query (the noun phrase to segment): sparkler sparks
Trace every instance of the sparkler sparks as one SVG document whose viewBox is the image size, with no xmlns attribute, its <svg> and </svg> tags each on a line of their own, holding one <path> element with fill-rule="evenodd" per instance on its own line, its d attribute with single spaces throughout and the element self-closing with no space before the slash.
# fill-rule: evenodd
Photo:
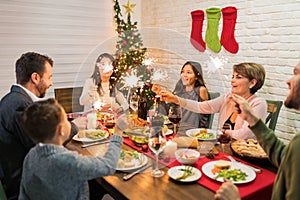
<svg viewBox="0 0 300 200">
<path fill-rule="evenodd" d="M 159 69 L 155 71 L 152 77 L 152 81 L 157 81 L 166 80 L 168 76 L 166 72 L 164 71 L 162 71 Z"/>
<path fill-rule="evenodd" d="M 138 85 L 139 82 L 141 78 L 141 76 L 137 76 L 137 74 L 135 70 L 133 70 L 130 75 L 127 71 L 126 75 L 127 76 L 122 78 L 122 80 L 123 84 L 124 83 L 123 87 L 120 89 L 125 88 L 132 88 Z"/>
<path fill-rule="evenodd" d="M 225 56 L 215 57 L 209 56 L 210 60 L 206 62 L 207 68 L 207 72 L 208 74 L 213 73 L 214 73 L 218 70 L 222 70 L 224 69 L 223 67 L 228 61 L 228 59 L 226 58 L 223 57 Z"/>
</svg>

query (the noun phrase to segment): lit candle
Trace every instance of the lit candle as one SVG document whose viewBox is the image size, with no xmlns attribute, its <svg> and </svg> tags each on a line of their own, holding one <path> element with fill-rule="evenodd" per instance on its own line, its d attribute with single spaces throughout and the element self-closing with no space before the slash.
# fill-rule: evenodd
<svg viewBox="0 0 300 200">
<path fill-rule="evenodd" d="M 177 143 L 170 140 L 168 142 L 167 140 L 166 146 L 164 150 L 165 154 L 169 155 L 172 159 L 173 158 L 175 157 L 175 152 L 177 149 Z"/>
<path fill-rule="evenodd" d="M 97 114 L 95 112 L 87 114 L 87 129 L 96 129 L 97 125 Z"/>
</svg>

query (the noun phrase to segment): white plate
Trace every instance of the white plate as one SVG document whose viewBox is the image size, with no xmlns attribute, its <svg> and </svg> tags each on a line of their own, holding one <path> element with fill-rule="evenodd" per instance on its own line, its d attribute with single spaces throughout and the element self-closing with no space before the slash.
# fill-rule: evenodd
<svg viewBox="0 0 300 200">
<path fill-rule="evenodd" d="M 135 170 L 144 166 L 147 164 L 148 160 L 147 156 L 143 155 L 145 154 L 139 153 L 140 159 L 133 159 L 132 158 L 131 163 L 135 165 L 132 167 L 125 168 L 121 168 L 117 167 L 116 170 L 121 171 L 127 172 L 130 171 Z M 144 161 L 141 164 L 140 160 Z"/>
<path fill-rule="evenodd" d="M 204 128 L 197 128 L 193 129 L 190 129 L 186 131 L 186 134 L 187 136 L 195 138 L 195 137 L 199 140 L 203 141 L 207 141 L 216 140 L 216 132 L 218 131 L 210 129 L 206 129 L 207 131 L 207 133 L 213 133 L 214 135 L 214 137 L 212 138 L 200 138 L 195 136 L 195 134 L 199 133 L 201 131 L 199 130 L 204 130 Z"/>
<path fill-rule="evenodd" d="M 231 166 L 230 169 L 239 169 L 247 174 L 246 180 L 240 181 L 231 181 L 235 184 L 240 184 L 247 183 L 253 181 L 256 177 L 256 173 L 250 168 L 245 165 L 244 165 L 240 163 L 235 162 L 231 162 Z M 213 169 L 217 161 L 210 161 L 212 162 L 205 163 L 202 167 L 202 172 L 207 176 L 212 179 L 216 180 L 220 182 L 224 182 L 223 178 L 219 178 L 215 179 L 216 176 L 217 175 L 212 173 L 212 169 Z"/>
<path fill-rule="evenodd" d="M 107 133 L 106 134 L 104 137 L 100 139 L 95 139 L 97 140 L 88 138 L 85 137 L 81 138 L 79 138 L 77 133 L 72 139 L 76 141 L 83 142 L 94 142 L 103 140 L 107 138 L 108 138 L 109 134 L 107 131 L 101 130 Z"/>
<path fill-rule="evenodd" d="M 173 134 L 173 131 L 171 129 L 167 129 L 169 130 L 165 133 L 166 136 L 169 135 Z"/>
<path fill-rule="evenodd" d="M 184 173 L 182 170 L 183 168 L 184 170 L 186 166 L 182 165 L 180 166 L 176 166 L 169 169 L 168 172 L 169 177 L 170 177 L 175 180 L 177 181 L 184 182 L 192 182 L 197 180 L 202 176 L 201 172 L 197 168 L 191 167 L 192 171 L 194 174 L 190 176 L 185 179 L 181 179 L 177 180 L 175 179 L 179 177 Z"/>
</svg>

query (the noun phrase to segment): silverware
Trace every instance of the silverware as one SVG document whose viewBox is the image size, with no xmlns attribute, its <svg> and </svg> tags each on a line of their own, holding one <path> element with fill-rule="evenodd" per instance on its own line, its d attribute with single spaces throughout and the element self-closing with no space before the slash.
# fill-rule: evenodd
<svg viewBox="0 0 300 200">
<path fill-rule="evenodd" d="M 85 148 L 96 145 L 109 143 L 111 141 L 107 140 L 104 140 L 106 141 L 100 141 L 87 144 L 82 145 L 82 146 L 80 147 Z"/>
<path fill-rule="evenodd" d="M 258 173 L 262 173 L 261 169 L 259 169 L 255 167 L 249 165 L 236 160 L 231 156 L 229 155 L 226 157 L 230 159 L 230 161 L 239 163 L 247 166 L 254 170 L 254 171 Z"/>
<path fill-rule="evenodd" d="M 129 180 L 131 178 L 135 175 L 147 169 L 153 165 L 151 164 L 152 163 L 148 164 L 145 166 L 131 173 L 124 176 L 123 179 L 125 181 Z"/>
</svg>

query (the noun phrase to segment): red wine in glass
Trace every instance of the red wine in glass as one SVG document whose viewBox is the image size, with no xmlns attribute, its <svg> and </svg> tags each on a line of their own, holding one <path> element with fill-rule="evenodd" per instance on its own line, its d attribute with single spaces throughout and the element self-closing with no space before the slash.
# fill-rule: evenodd
<svg viewBox="0 0 300 200">
<path fill-rule="evenodd" d="M 219 142 L 222 144 L 226 144 L 230 142 L 231 138 L 229 134 L 226 134 L 224 133 L 220 135 L 219 134 L 218 141 Z"/>
<path fill-rule="evenodd" d="M 175 124 L 179 124 L 180 120 L 181 122 L 181 117 L 170 117 L 168 119 L 173 123 Z"/>
</svg>

